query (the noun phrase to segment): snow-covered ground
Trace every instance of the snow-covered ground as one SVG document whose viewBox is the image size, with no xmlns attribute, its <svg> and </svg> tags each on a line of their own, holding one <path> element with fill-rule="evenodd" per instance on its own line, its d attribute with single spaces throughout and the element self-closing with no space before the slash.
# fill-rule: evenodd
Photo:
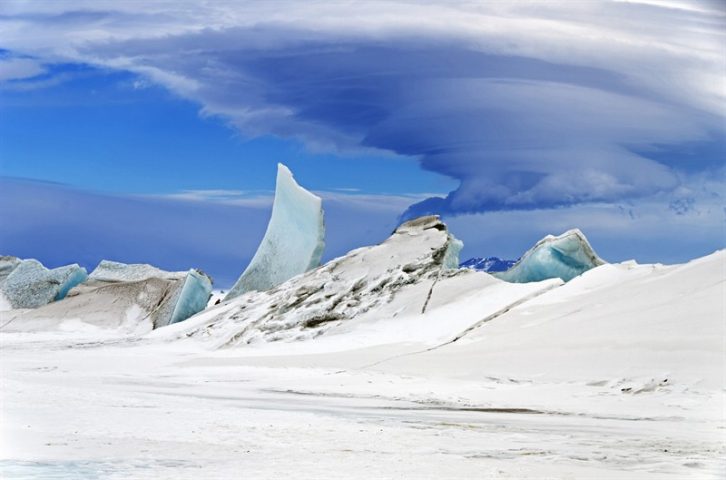
<svg viewBox="0 0 726 480">
<path fill-rule="evenodd" d="M 519 302 L 518 285 L 497 283 L 498 294 L 509 291 L 510 310 L 490 303 L 461 288 L 427 312 L 360 322 L 307 341 L 262 343 L 214 350 L 194 337 L 179 339 L 159 329 L 149 336 L 117 338 L 97 330 L 0 334 L 2 365 L 2 407 L 0 469 L 4 478 L 489 478 L 724 478 L 726 471 L 724 288 L 726 253 L 719 253 L 679 266 L 620 264 L 601 266 L 568 283 Z M 451 321 L 455 328 L 434 325 Z M 462 332 L 465 323 L 475 328 Z"/>
</svg>

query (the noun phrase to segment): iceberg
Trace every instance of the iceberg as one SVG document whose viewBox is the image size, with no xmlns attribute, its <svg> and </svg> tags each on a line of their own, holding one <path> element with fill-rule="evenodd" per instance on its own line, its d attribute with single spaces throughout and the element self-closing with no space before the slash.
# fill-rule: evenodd
<svg viewBox="0 0 726 480">
<path fill-rule="evenodd" d="M 147 264 L 128 264 L 106 260 L 102 260 L 92 272 L 89 276 L 89 281 L 110 282 L 125 282 L 140 281 L 155 277 L 160 278 L 179 278 L 186 274 L 183 272 L 170 272 L 162 270 Z"/>
<path fill-rule="evenodd" d="M 174 302 L 174 308 L 169 321 L 169 324 L 181 322 L 205 309 L 211 296 L 212 286 L 211 278 L 197 270 L 191 269 L 187 273 L 182 286 L 178 291 L 179 293 Z"/>
<path fill-rule="evenodd" d="M 211 295 L 212 287 L 212 281 L 207 275 L 197 269 L 191 269 L 186 272 L 171 272 L 162 270 L 147 264 L 127 264 L 106 260 L 102 260 L 89 276 L 85 289 L 94 289 L 105 285 L 139 283 L 147 282 L 152 279 L 161 280 L 168 284 L 167 293 L 161 298 L 155 310 L 152 314 L 154 329 L 185 320 L 204 309 Z"/>
<path fill-rule="evenodd" d="M 0 311 L 5 311 L 14 309 L 12 305 L 3 292 L 2 285 L 7 277 L 17 266 L 22 261 L 18 258 L 13 256 L 0 256 Z"/>
<path fill-rule="evenodd" d="M 271 217 L 265 235 L 252 260 L 224 299 L 228 300 L 250 291 L 263 291 L 268 290 L 296 276 L 319 266 L 324 246 L 325 226 L 321 199 L 296 183 L 290 170 L 282 164 L 278 164 L 275 195 Z"/>
<path fill-rule="evenodd" d="M 0 256 L 0 285 L 4 282 L 8 275 L 20 264 L 22 260 L 16 257 L 12 256 Z"/>
<path fill-rule="evenodd" d="M 184 272 L 169 272 L 144 264 L 126 264 L 104 260 L 91 273 L 84 282 L 68 290 L 65 299 L 30 310 L 13 310 L 0 312 L 0 319 L 3 331 L 75 330 L 78 325 L 84 324 L 99 328 L 129 333 L 142 333 L 185 320 L 204 309 L 211 295 L 212 281 L 206 274 L 194 269 Z M 3 265 L 0 260 L 0 273 Z"/>
<path fill-rule="evenodd" d="M 48 269 L 35 259 L 22 260 L 15 257 L 6 257 L 0 257 L 0 290 L 5 300 L 14 309 L 38 308 L 54 301 L 63 299 L 72 288 L 86 280 L 87 274 L 85 269 L 76 264 L 61 267 L 53 269 Z"/>
<path fill-rule="evenodd" d="M 491 273 L 498 278 L 513 283 L 523 283 L 534 282 L 554 278 L 559 278 L 566 282 L 593 268 L 606 263 L 595 252 L 582 232 L 576 228 L 558 236 L 549 235 L 538 242 L 529 250 L 509 269 L 504 272 Z"/>
</svg>

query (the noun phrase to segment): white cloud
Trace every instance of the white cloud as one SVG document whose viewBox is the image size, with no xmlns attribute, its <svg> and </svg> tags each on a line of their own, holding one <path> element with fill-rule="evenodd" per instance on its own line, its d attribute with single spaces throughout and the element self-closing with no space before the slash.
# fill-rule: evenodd
<svg viewBox="0 0 726 480">
<path fill-rule="evenodd" d="M 375 149 L 420 158 L 423 167 L 462 181 L 444 205 L 450 211 L 553 206 L 648 196 L 679 187 L 679 167 L 650 158 L 641 150 L 712 139 L 713 131 L 723 135 L 726 106 L 726 14 L 723 8 L 699 1 L 579 2 L 326 2 L 120 2 L 102 0 L 90 2 L 4 2 L 2 23 L 5 48 L 49 62 L 76 61 L 131 71 L 199 104 L 203 115 L 221 115 L 246 135 L 270 134 L 299 139 L 318 149 Z"/>
<path fill-rule="evenodd" d="M 46 70 L 41 63 L 37 62 L 36 60 L 24 58 L 14 58 L 0 58 L 0 82 L 11 80 L 15 80 L 26 79 L 41 75 L 46 72 Z"/>
</svg>

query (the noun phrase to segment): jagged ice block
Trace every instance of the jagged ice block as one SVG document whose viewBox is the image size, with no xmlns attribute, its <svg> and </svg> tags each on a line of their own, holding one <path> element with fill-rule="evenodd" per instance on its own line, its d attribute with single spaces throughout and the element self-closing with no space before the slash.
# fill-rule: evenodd
<svg viewBox="0 0 726 480">
<path fill-rule="evenodd" d="M 320 265 L 320 260 L 323 252 L 325 231 L 322 200 L 296 183 L 290 170 L 282 164 L 278 164 L 275 195 L 271 217 L 265 235 L 252 260 L 224 299 L 228 300 L 250 291 L 263 291 L 274 287 L 298 275 L 306 272 Z"/>
<path fill-rule="evenodd" d="M 21 260 L 14 257 L 0 257 L 0 290 L 8 303 L 15 309 L 40 307 L 52 302 L 65 298 L 70 289 L 86 280 L 88 276 L 85 269 L 76 264 L 69 265 L 53 269 L 48 269 L 35 259 Z"/>
<path fill-rule="evenodd" d="M 496 277 L 512 283 L 523 283 L 534 282 L 552 278 L 559 278 L 566 282 L 595 267 L 606 263 L 595 252 L 582 232 L 576 228 L 558 236 L 549 235 L 538 242 L 522 256 L 520 260 L 508 270 L 504 272 L 491 273 Z"/>
</svg>

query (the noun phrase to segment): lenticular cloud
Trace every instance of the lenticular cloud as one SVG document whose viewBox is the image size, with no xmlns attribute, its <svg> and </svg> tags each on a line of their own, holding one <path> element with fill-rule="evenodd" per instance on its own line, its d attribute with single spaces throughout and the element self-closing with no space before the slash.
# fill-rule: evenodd
<svg viewBox="0 0 726 480">
<path fill-rule="evenodd" d="M 545 208 L 591 202 L 611 202 L 675 190 L 682 182 L 682 171 L 693 167 L 685 156 L 666 153 L 686 144 L 722 142 L 724 98 L 719 88 L 726 63 L 721 50 L 725 12 L 697 3 L 666 7 L 647 2 L 569 2 L 540 5 L 494 3 L 486 6 L 448 3 L 415 7 L 403 4 L 307 5 L 223 4 L 202 8 L 193 5 L 174 11 L 152 1 L 141 11 L 134 2 L 103 11 L 103 2 L 97 2 L 92 16 L 55 2 L 51 13 L 41 5 L 18 6 L 0 21 L 14 27 L 4 36 L 8 49 L 50 61 L 74 61 L 131 71 L 201 105 L 202 114 L 222 116 L 247 136 L 271 134 L 301 140 L 312 148 L 343 151 L 363 148 L 417 158 L 424 168 L 460 181 L 460 186 L 444 198 L 434 198 L 412 207 L 405 217 L 431 213 L 467 213 L 497 210 Z M 720 158 L 700 160 L 700 171 L 719 168 Z M 68 39 L 59 49 L 58 36 Z"/>
</svg>

